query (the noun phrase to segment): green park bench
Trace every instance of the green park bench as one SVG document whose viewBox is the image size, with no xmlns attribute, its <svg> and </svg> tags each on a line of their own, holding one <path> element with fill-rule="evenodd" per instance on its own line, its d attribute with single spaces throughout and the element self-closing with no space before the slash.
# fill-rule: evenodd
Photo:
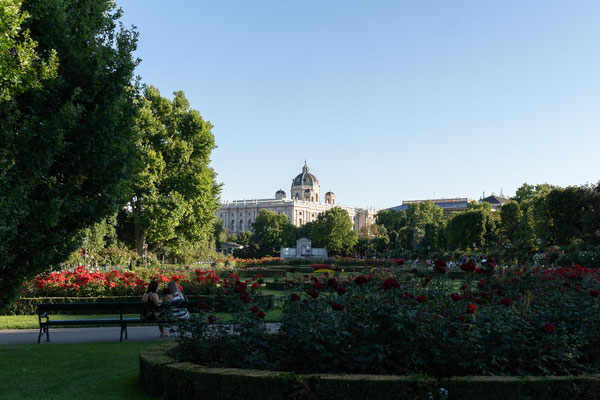
<svg viewBox="0 0 600 400">
<path fill-rule="evenodd" d="M 94 303 L 69 303 L 39 304 L 37 308 L 40 329 L 38 339 L 39 344 L 42 336 L 46 334 L 46 341 L 50 341 L 49 336 L 49 328 L 52 326 L 58 327 L 62 326 L 107 325 L 116 325 L 121 327 L 120 341 L 123 341 L 123 336 L 128 340 L 127 329 L 127 325 L 138 324 L 157 324 L 161 323 L 166 324 L 177 322 L 175 318 L 164 317 L 157 320 L 153 320 L 143 319 L 139 317 L 124 317 L 124 314 L 140 314 L 144 311 L 150 309 L 157 309 L 152 303 L 133 302 L 98 302 Z M 90 314 L 118 314 L 120 317 L 88 319 L 79 318 L 56 320 L 51 319 L 51 314 L 61 312 L 76 313 L 81 315 Z M 178 301 L 172 305 L 178 308 L 187 308 L 190 312 L 194 311 L 198 311 L 198 301 Z M 163 311 L 163 315 L 168 315 L 168 309 L 171 305 L 164 305 L 158 308 Z"/>
</svg>

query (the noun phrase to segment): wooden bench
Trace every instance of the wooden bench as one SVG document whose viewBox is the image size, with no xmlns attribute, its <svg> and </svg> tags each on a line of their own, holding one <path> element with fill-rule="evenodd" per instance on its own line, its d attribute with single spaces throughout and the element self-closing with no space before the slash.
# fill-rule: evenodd
<svg viewBox="0 0 600 400">
<path fill-rule="evenodd" d="M 198 311 L 198 302 L 194 301 L 179 301 L 174 303 L 161 305 L 160 309 L 165 317 L 155 320 L 143 319 L 139 317 L 124 317 L 124 314 L 141 314 L 144 310 L 157 309 L 152 303 L 132 302 L 110 302 L 88 303 L 69 303 L 39 304 L 37 308 L 40 329 L 38 339 L 39 344 L 42 337 L 45 333 L 47 343 L 49 340 L 49 327 L 51 326 L 116 325 L 121 327 L 120 337 L 120 341 L 123 341 L 123 335 L 128 340 L 127 326 L 134 324 L 171 324 L 178 321 L 168 317 L 170 306 L 181 308 L 187 308 L 189 312 Z M 75 319 L 52 320 L 49 315 L 60 311 L 73 312 L 77 312 L 83 315 L 88 314 L 118 314 L 120 317 L 87 319 Z"/>
</svg>

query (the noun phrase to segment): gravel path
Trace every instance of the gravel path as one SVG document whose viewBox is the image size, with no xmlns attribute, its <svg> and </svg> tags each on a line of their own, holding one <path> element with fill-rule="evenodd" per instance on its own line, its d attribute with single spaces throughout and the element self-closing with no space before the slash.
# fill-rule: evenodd
<svg viewBox="0 0 600 400">
<path fill-rule="evenodd" d="M 118 342 L 120 337 L 120 327 L 98 327 L 76 328 L 50 328 L 49 334 L 50 338 L 50 342 L 45 341 L 44 335 L 40 344 L 65 343 L 82 343 L 105 342 Z M 36 344 L 38 339 L 39 329 L 25 329 L 21 330 L 0 330 L 0 345 Z M 123 342 L 166 341 L 173 340 L 172 336 L 168 338 L 160 338 L 157 326 L 130 326 L 128 329 L 128 339 Z M 268 323 L 267 327 L 272 333 L 278 329 L 279 324 Z"/>
</svg>

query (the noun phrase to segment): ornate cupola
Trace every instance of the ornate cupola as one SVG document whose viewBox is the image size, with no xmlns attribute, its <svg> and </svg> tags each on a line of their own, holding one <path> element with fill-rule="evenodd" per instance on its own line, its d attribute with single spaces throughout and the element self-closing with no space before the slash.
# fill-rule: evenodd
<svg viewBox="0 0 600 400">
<path fill-rule="evenodd" d="M 305 163 L 301 173 L 292 180 L 291 193 L 291 198 L 295 200 L 302 200 L 314 202 L 320 202 L 320 186 L 318 180 L 313 174 L 309 173 L 309 169 L 305 160 Z"/>
</svg>

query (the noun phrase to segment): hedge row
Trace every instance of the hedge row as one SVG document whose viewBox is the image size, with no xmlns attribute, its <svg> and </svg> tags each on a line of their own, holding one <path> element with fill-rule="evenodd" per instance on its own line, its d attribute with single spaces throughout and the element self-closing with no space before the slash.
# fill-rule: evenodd
<svg viewBox="0 0 600 400">
<path fill-rule="evenodd" d="M 77 303 L 119 302 L 134 302 L 140 300 L 141 296 L 107 296 L 103 297 L 47 297 L 25 298 L 20 298 L 14 301 L 4 312 L 8 315 L 36 315 L 38 304 Z M 203 295 L 199 296 L 188 296 L 188 300 L 193 301 L 202 301 L 208 304 L 214 311 L 219 312 L 226 310 L 225 298 L 220 296 L 208 295 Z M 263 294 L 254 297 L 256 303 L 264 309 L 273 309 L 275 300 L 273 294 Z M 85 314 L 90 312 L 80 311 L 73 311 L 74 314 Z"/>
<path fill-rule="evenodd" d="M 376 399 L 381 400 L 422 400 L 446 398 L 440 391 L 447 393 L 447 400 L 519 400 L 598 399 L 600 395 L 600 375 L 552 377 L 461 377 L 438 380 L 430 377 L 418 376 L 338 375 L 297 375 L 292 373 L 222 368 L 210 368 L 185 362 L 179 363 L 168 354 L 176 344 L 169 343 L 144 350 L 140 354 L 140 378 L 144 389 L 150 396 L 181 400 L 194 399 L 218 400 L 243 398 L 248 400 L 271 399 L 362 400 Z"/>
</svg>

